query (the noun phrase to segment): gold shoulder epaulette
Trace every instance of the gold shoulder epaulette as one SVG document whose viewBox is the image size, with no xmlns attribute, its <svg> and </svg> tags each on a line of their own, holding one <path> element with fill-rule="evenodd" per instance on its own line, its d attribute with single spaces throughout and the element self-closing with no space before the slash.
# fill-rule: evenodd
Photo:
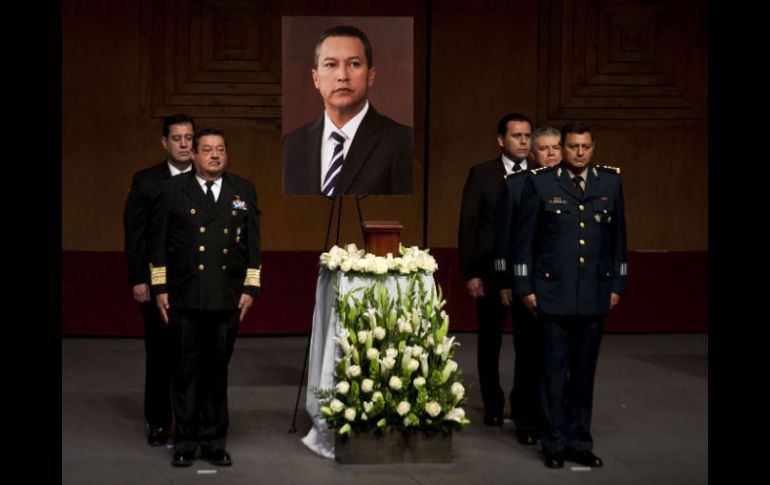
<svg viewBox="0 0 770 485">
<path fill-rule="evenodd" d="M 520 171 L 510 173 L 506 175 L 506 178 L 515 176 L 527 173 L 527 170 L 518 170 Z"/>
<path fill-rule="evenodd" d="M 534 175 L 538 175 L 554 169 L 555 167 L 556 166 L 552 166 L 548 167 L 540 167 L 535 169 L 531 169 L 530 172 Z"/>
<path fill-rule="evenodd" d="M 606 165 L 600 165 L 596 167 L 601 170 L 613 173 L 620 175 L 621 172 L 620 168 Z"/>
</svg>

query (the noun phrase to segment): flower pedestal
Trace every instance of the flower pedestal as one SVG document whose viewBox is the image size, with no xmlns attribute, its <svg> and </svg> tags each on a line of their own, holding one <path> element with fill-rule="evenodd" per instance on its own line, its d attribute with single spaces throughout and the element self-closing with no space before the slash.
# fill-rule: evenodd
<svg viewBox="0 0 770 485">
<path fill-rule="evenodd" d="M 452 459 L 452 434 L 434 433 L 429 434 L 421 431 L 388 431 L 379 436 L 374 433 L 353 433 L 352 437 L 335 435 L 335 458 L 337 462 L 344 464 L 420 463 L 450 463 Z"/>
</svg>

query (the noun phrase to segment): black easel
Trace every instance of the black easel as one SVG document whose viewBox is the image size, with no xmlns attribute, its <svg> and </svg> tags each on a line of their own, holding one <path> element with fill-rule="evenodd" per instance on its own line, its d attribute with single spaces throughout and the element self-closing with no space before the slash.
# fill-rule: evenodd
<svg viewBox="0 0 770 485">
<path fill-rule="evenodd" d="M 336 232 L 335 245 L 339 245 L 340 230 L 342 223 L 342 213 L 343 197 L 338 195 L 326 197 L 332 201 L 330 208 L 324 245 L 322 252 L 325 252 L 329 247 L 329 238 L 333 223 L 334 209 L 339 199 Z M 305 375 L 307 367 L 312 336 L 312 333 L 308 338 L 297 393 L 291 426 L 288 433 L 296 433 L 296 418 L 303 385 L 305 381 Z M 360 200 L 366 196 L 356 196 L 355 200 L 357 209 L 362 236 L 365 241 L 362 212 L 360 205 Z"/>
</svg>

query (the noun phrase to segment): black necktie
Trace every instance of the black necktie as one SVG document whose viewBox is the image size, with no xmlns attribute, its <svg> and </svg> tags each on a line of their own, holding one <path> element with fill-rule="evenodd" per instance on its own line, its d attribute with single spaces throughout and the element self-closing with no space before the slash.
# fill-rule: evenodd
<svg viewBox="0 0 770 485">
<path fill-rule="evenodd" d="M 515 173 L 521 170 L 523 170 L 522 169 L 521 165 L 517 162 L 514 162 L 513 168 L 512 169 L 512 173 Z"/>
<path fill-rule="evenodd" d="M 345 139 L 339 132 L 332 132 L 330 136 L 336 143 L 332 156 L 332 160 L 323 182 L 322 194 L 328 196 L 333 194 L 337 178 L 341 172 L 341 169 L 344 162 L 344 158 L 342 153 Z"/>
<path fill-rule="evenodd" d="M 206 181 L 205 184 L 207 186 L 206 197 L 210 204 L 212 206 L 216 205 L 216 200 L 214 196 L 213 189 L 212 187 L 214 183 L 214 181 Z"/>
<path fill-rule="evenodd" d="M 584 196 L 584 191 L 581 183 L 584 179 L 580 176 L 576 176 L 572 178 L 573 182 L 577 191 L 581 198 Z"/>
</svg>

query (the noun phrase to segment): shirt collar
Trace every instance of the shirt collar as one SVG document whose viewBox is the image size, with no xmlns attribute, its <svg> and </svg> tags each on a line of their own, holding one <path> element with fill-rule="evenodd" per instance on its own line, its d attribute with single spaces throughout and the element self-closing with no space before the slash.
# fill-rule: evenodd
<svg viewBox="0 0 770 485">
<path fill-rule="evenodd" d="M 512 173 L 513 169 L 514 163 L 517 163 L 507 157 L 505 154 L 501 153 L 502 159 L 507 173 Z M 526 158 L 519 161 L 518 162 L 522 170 L 526 170 L 528 167 L 527 160 Z"/>
<path fill-rule="evenodd" d="M 369 108 L 369 104 L 367 99 L 364 106 L 355 116 L 339 129 L 335 126 L 326 112 L 324 112 L 324 124 L 323 139 L 327 140 L 330 136 L 333 131 L 340 132 L 345 136 L 346 140 L 352 140 L 354 137 L 361 123 Z"/>
<path fill-rule="evenodd" d="M 205 192 L 206 188 L 206 180 L 202 178 L 197 174 L 196 173 L 195 177 L 198 182 L 204 190 Z M 211 185 L 221 189 L 222 177 L 220 177 L 215 180 L 212 182 L 215 182 Z"/>
<path fill-rule="evenodd" d="M 173 176 L 180 175 L 178 174 L 189 172 L 192 168 L 192 162 L 183 170 L 181 170 L 181 171 L 174 166 L 171 162 L 167 160 L 167 164 L 169 168 L 171 175 Z"/>
</svg>

